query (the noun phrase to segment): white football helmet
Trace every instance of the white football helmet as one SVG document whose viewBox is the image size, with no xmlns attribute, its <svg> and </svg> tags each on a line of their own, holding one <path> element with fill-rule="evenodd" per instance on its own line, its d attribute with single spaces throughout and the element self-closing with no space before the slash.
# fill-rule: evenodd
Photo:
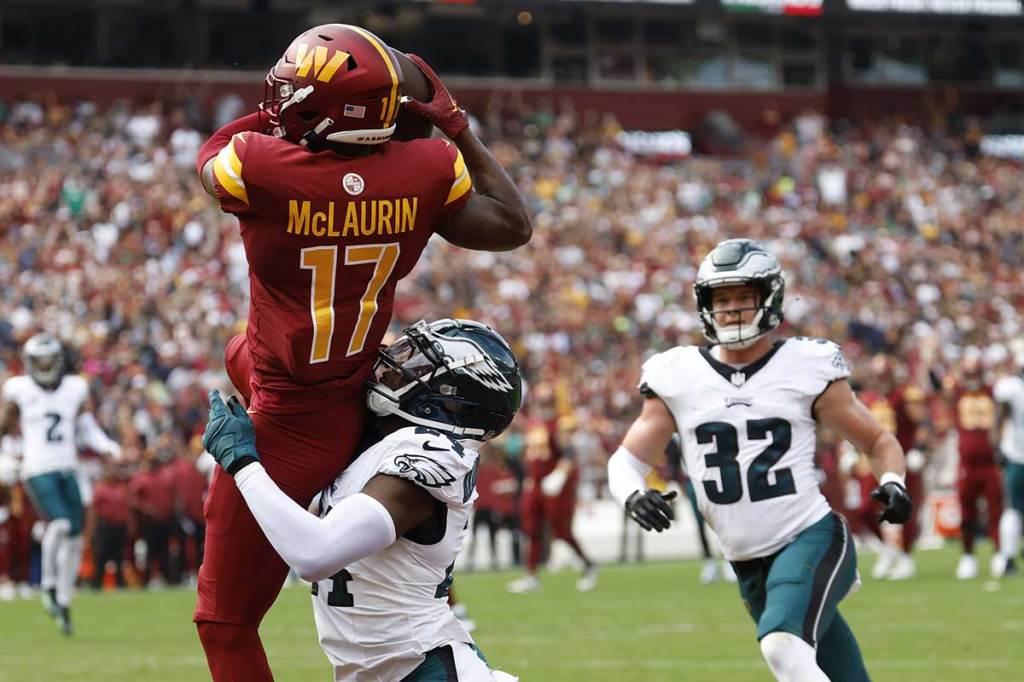
<svg viewBox="0 0 1024 682">
<path fill-rule="evenodd" d="M 61 343 L 54 337 L 47 333 L 40 333 L 31 337 L 25 344 L 23 351 L 23 358 L 28 374 L 40 385 L 44 387 L 52 387 L 59 384 L 65 369 L 64 353 Z"/>
<path fill-rule="evenodd" d="M 703 333 L 710 342 L 730 348 L 742 349 L 750 346 L 760 337 L 777 328 L 784 321 L 782 308 L 785 286 L 781 266 L 777 258 L 759 244 L 749 239 L 731 239 L 719 243 L 703 260 L 699 268 L 694 287 L 698 311 L 703 323 Z M 759 290 L 761 299 L 755 309 L 756 313 L 750 324 L 721 325 L 715 319 L 712 300 L 712 291 L 719 286 L 749 285 Z"/>
</svg>

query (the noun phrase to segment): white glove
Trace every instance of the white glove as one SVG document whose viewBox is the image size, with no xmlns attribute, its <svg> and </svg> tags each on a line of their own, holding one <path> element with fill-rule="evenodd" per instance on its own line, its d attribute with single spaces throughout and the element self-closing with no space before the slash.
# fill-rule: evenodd
<svg viewBox="0 0 1024 682">
<path fill-rule="evenodd" d="M 908 471 L 917 473 L 922 470 L 926 463 L 926 458 L 923 452 L 915 448 L 910 450 L 906 454 L 906 467 Z"/>
<path fill-rule="evenodd" d="M 122 457 L 123 452 L 121 447 L 117 442 L 113 442 L 108 446 L 106 454 L 115 461 L 120 461 Z"/>
<path fill-rule="evenodd" d="M 566 470 L 556 469 L 543 478 L 541 482 L 541 489 L 543 494 L 550 497 L 558 495 L 562 490 L 566 482 L 568 475 Z"/>
</svg>

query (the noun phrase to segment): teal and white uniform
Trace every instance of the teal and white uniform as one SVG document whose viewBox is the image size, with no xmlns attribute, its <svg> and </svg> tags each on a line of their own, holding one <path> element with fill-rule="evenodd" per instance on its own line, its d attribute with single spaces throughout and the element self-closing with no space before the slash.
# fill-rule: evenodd
<svg viewBox="0 0 1024 682">
<path fill-rule="evenodd" d="M 452 568 L 467 536 L 472 505 L 477 496 L 475 484 L 479 456 L 477 451 L 436 431 L 418 426 L 398 430 L 363 452 L 320 497 L 321 518 L 342 499 L 360 492 L 375 475 L 385 474 L 403 478 L 423 488 L 436 500 L 436 514 L 379 553 L 354 563 L 331 578 L 314 583 L 313 607 L 320 643 L 334 667 L 336 680 L 357 680 L 361 682 L 427 682 L 453 680 L 475 682 L 492 680 L 492 672 L 468 633 L 447 604 Z"/>
<path fill-rule="evenodd" d="M 80 533 L 84 519 L 81 494 L 76 476 L 78 465 L 78 455 L 76 443 L 76 421 L 88 398 L 88 384 L 82 376 L 64 375 L 57 386 L 51 390 L 41 386 L 28 375 L 10 377 L 3 385 L 2 394 L 5 401 L 13 402 L 18 406 L 22 441 L 22 459 L 20 474 L 39 513 L 48 519 L 65 518 L 71 522 L 71 535 Z"/>
<path fill-rule="evenodd" d="M 817 424 L 813 415 L 815 401 L 832 382 L 845 380 L 850 372 L 839 347 L 830 341 L 800 337 L 778 342 L 760 360 L 740 368 L 721 363 L 710 348 L 677 347 L 650 358 L 644 365 L 639 389 L 646 395 L 659 397 L 673 414 L 681 438 L 684 462 L 694 484 L 699 510 L 719 538 L 724 555 L 735 567 L 742 595 L 758 625 L 759 638 L 773 631 L 790 631 L 813 645 L 831 623 L 839 600 L 857 584 L 855 549 L 846 523 L 832 511 L 820 490 L 814 467 Z"/>
</svg>

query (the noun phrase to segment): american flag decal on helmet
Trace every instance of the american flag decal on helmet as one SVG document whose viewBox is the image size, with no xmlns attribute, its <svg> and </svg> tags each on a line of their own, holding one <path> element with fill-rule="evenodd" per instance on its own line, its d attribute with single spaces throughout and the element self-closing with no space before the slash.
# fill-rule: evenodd
<svg viewBox="0 0 1024 682">
<path fill-rule="evenodd" d="M 343 116 L 361 119 L 365 117 L 367 107 L 348 104 L 345 104 L 343 111 Z"/>
</svg>

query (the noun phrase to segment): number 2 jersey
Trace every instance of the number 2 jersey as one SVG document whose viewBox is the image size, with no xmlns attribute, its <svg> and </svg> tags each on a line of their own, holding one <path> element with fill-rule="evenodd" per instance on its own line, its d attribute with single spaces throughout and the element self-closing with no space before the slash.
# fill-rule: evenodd
<svg viewBox="0 0 1024 682">
<path fill-rule="evenodd" d="M 725 557 L 734 562 L 772 555 L 791 542 L 802 531 L 815 523 L 831 510 L 820 490 L 814 469 L 817 425 L 813 415 L 814 402 L 832 382 L 849 377 L 849 369 L 837 344 L 826 341 L 799 337 L 777 342 L 768 353 L 755 362 L 738 369 L 718 361 L 706 347 L 677 347 L 654 356 L 643 364 L 640 389 L 645 396 L 661 398 L 673 415 L 680 436 L 686 471 L 692 477 L 700 511 L 719 537 Z"/>
<path fill-rule="evenodd" d="M 391 317 L 397 282 L 410 273 L 434 230 L 469 199 L 472 183 L 460 151 L 445 139 L 425 139 L 381 144 L 364 157 L 344 158 L 330 151 L 315 152 L 279 138 L 251 131 L 235 133 L 213 158 L 214 185 L 221 209 L 237 216 L 249 267 L 251 301 L 246 334 L 251 357 L 252 408 L 265 412 L 294 413 L 322 407 L 323 403 L 361 390 Z M 200 154 L 209 154 L 216 135 Z"/>
<path fill-rule="evenodd" d="M 75 425 L 79 414 L 88 399 L 89 391 L 87 382 L 83 377 L 75 375 L 65 375 L 53 390 L 45 389 L 28 375 L 10 377 L 3 385 L 2 392 L 4 400 L 16 403 L 20 414 L 20 424 L 23 446 L 22 479 L 55 471 L 76 469 L 78 463 Z"/>
<path fill-rule="evenodd" d="M 475 487 L 479 454 L 436 431 L 410 426 L 394 432 L 359 455 L 320 497 L 321 518 L 343 498 L 361 492 L 368 481 L 380 473 L 406 479 L 428 492 L 435 501 L 435 514 L 378 554 L 352 564 L 339 574 L 314 584 L 313 608 L 320 643 L 335 669 L 335 679 L 365 682 L 394 682 L 405 677 L 422 662 L 424 653 L 454 641 L 472 643 L 472 639 L 447 604 L 452 567 L 468 533 L 468 521 L 477 492 Z"/>
</svg>

